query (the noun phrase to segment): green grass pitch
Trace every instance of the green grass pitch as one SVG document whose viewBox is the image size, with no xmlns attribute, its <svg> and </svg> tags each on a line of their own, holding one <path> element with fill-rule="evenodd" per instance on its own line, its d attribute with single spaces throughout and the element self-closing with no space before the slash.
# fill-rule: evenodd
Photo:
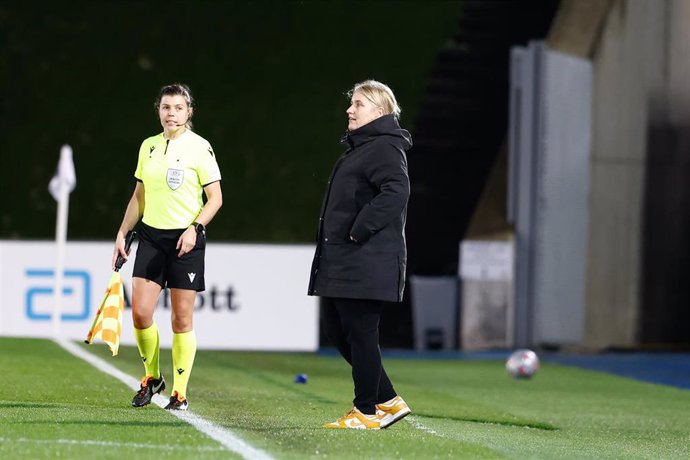
<svg viewBox="0 0 690 460">
<path fill-rule="evenodd" d="M 342 359 L 305 353 L 279 353 L 200 351 L 197 356 L 188 394 L 191 412 L 228 430 L 256 448 L 277 459 L 330 458 L 401 458 L 405 459 L 448 458 L 544 458 L 651 458 L 690 458 L 690 391 L 635 381 L 606 374 L 544 363 L 535 378 L 524 382 L 510 379 L 499 361 L 425 360 L 384 359 L 396 389 L 410 405 L 414 414 L 389 429 L 380 431 L 328 430 L 320 427 L 349 410 L 353 393 L 349 369 Z M 0 459 L 68 458 L 73 459 L 224 459 L 240 457 L 185 422 L 154 405 L 134 410 L 130 405 L 133 390 L 64 350 L 53 341 L 1 338 L 0 343 L 0 367 L 4 381 L 0 388 Z M 135 348 L 122 346 L 119 357 L 112 358 L 104 344 L 78 345 L 137 379 L 143 371 Z M 161 358 L 164 375 L 172 384 L 170 352 L 163 349 Z M 292 383 L 297 373 L 309 374 L 308 384 Z"/>
</svg>

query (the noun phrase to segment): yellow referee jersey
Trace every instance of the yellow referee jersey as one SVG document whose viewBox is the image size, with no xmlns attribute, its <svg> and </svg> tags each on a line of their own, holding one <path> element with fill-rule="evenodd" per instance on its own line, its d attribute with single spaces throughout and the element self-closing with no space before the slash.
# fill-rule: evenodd
<svg viewBox="0 0 690 460">
<path fill-rule="evenodd" d="M 158 229 L 182 229 L 188 227 L 198 216 L 203 205 L 202 195 L 203 187 L 211 183 L 221 180 L 221 174 L 212 148 L 207 140 L 187 129 L 178 139 L 166 140 L 162 134 L 145 139 L 140 148 L 137 167 L 134 176 L 144 184 L 145 202 L 143 223 Z"/>
</svg>

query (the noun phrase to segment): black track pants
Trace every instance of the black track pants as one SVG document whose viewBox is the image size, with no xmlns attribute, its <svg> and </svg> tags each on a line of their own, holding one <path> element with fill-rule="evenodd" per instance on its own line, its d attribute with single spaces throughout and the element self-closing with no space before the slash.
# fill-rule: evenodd
<svg viewBox="0 0 690 460">
<path fill-rule="evenodd" d="M 384 402 L 396 396 L 393 386 L 382 365 L 379 343 L 379 323 L 383 307 L 382 301 L 338 298 L 323 298 L 323 313 L 322 318 L 325 332 L 344 358 L 352 367 L 352 376 L 354 383 L 354 404 L 362 413 L 371 414 L 375 413 L 375 404 Z"/>
</svg>

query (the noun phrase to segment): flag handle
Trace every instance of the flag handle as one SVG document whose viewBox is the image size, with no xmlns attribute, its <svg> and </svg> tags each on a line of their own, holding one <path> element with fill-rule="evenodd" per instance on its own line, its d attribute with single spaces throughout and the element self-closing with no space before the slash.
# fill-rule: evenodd
<svg viewBox="0 0 690 460">
<path fill-rule="evenodd" d="M 131 246 L 133 242 L 136 235 L 136 232 L 132 230 L 128 232 L 125 238 L 125 250 L 126 254 L 130 253 Z M 116 260 L 114 269 L 117 273 L 121 268 L 124 263 L 125 263 L 125 259 L 119 254 Z"/>
<path fill-rule="evenodd" d="M 93 336 L 93 331 L 101 314 L 103 308 L 107 299 L 109 293 L 109 289 L 107 288 L 102 302 L 94 317 L 92 324 L 87 334 L 87 338 L 83 342 L 87 344 L 91 344 Z M 125 252 L 129 254 L 132 244 L 136 235 L 136 231 L 129 231 L 126 236 L 125 241 Z M 119 254 L 116 260 L 114 272 L 118 272 L 126 260 Z"/>
</svg>

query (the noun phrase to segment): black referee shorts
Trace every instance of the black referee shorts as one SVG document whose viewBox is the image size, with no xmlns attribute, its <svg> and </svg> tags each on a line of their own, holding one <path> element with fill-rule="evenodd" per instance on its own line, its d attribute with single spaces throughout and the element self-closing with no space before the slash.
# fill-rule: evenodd
<svg viewBox="0 0 690 460">
<path fill-rule="evenodd" d="M 175 249 L 179 238 L 186 229 L 161 230 L 149 226 L 141 222 L 138 231 L 139 241 L 132 276 L 146 279 L 157 283 L 162 287 L 186 289 L 198 291 L 205 291 L 204 273 L 206 240 L 204 234 L 197 234 L 195 247 L 189 252 L 178 258 L 179 249 Z"/>
</svg>

